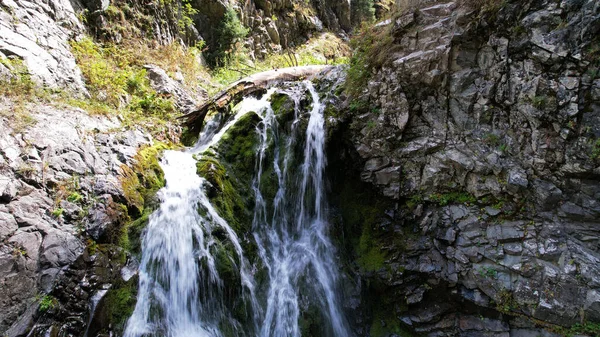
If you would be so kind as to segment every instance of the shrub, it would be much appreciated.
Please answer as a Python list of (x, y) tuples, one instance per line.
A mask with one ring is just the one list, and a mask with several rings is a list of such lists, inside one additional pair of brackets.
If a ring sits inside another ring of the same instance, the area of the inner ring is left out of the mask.
[(224, 16), (219, 25), (215, 30), (213, 41), (206, 54), (207, 63), (212, 66), (221, 65), (225, 63), (230, 55), (235, 51), (236, 44), (244, 38), (248, 34), (248, 30), (243, 26), (238, 17), (236, 11), (229, 7), (225, 12)]
[(374, 21), (375, 17), (375, 11), (374, 4), (373, 0), (352, 0), (351, 3), (352, 12), (351, 13), (352, 19), (353, 24), (358, 25), (363, 22), (370, 22)]

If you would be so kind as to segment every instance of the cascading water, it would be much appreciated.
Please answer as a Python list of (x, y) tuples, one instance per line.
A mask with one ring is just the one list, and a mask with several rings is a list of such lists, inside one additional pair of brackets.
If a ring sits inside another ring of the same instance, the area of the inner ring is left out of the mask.
[[(280, 91), (292, 98), (295, 104), (294, 118), (287, 131), (283, 133), (269, 101), (276, 89), (271, 89), (260, 99), (246, 98), (240, 103), (237, 114), (226, 124), (217, 116), (206, 125), (195, 148), (185, 152), (165, 151), (161, 163), (168, 184), (160, 192), (161, 206), (151, 217), (143, 238), (138, 298), (134, 312), (126, 324), (125, 337), (170, 336), (176, 337), (211, 336), (301, 337), (300, 321), (302, 312), (310, 306), (317, 309), (323, 321), (322, 334), (340, 337), (352, 336), (344, 319), (336, 293), (337, 269), (333, 247), (327, 236), (323, 175), (325, 167), (323, 106), (312, 83), (307, 81)], [(205, 190), (207, 181), (196, 174), (196, 157), (217, 143), (229, 128), (243, 115), (253, 110), (262, 119), (256, 128), (259, 139), (255, 175), (251, 186), (255, 199), (252, 233), (258, 250), (258, 259), (252, 267), (244, 255), (238, 236), (211, 204)], [(228, 287), (238, 287), (247, 320), (237, 320), (225, 300), (224, 283), (219, 273), (219, 257), (224, 240), (234, 248), (227, 258), (239, 275), (239, 284)], [(307, 89), (312, 100), (306, 132), (302, 134), (299, 126), (307, 119), (302, 116), (300, 100)], [(265, 196), (264, 170), (275, 173), (277, 190), (274, 196)], [(254, 282), (253, 274), (266, 267), (266, 281)]]
[[(257, 163), (257, 174), (253, 185), (256, 201), (253, 229), (261, 257), (269, 272), (270, 279), (265, 317), (260, 332), (260, 337), (277, 336), (301, 336), (299, 324), (301, 295), (315, 301), (317, 306), (326, 318), (324, 322), (329, 325), (329, 331), (323, 332), (335, 336), (350, 336), (351, 334), (344, 321), (335, 290), (337, 279), (337, 267), (334, 260), (334, 249), (327, 236), (327, 225), (324, 212), (324, 186), (323, 175), (325, 167), (324, 143), (325, 137), (323, 108), (316, 91), (311, 82), (303, 82), (313, 101), (305, 137), (305, 143), (302, 158), (295, 158), (294, 147), (299, 140), (298, 127), (301, 118), (298, 113), (299, 97), (297, 93), (291, 97), (295, 98), (296, 114), (291, 126), (290, 134), (286, 137), (278, 132), (280, 128), (273, 110), (269, 107), (262, 112), (263, 122), (259, 132), (261, 140)], [(261, 192), (261, 180), (265, 165), (271, 165), (277, 177), (278, 189), (272, 203), (272, 212), (268, 212), (268, 204)], [(274, 144), (272, 162), (266, 162), (266, 152), (270, 143)], [(299, 172), (294, 171), (297, 167), (293, 162), (302, 160)]]

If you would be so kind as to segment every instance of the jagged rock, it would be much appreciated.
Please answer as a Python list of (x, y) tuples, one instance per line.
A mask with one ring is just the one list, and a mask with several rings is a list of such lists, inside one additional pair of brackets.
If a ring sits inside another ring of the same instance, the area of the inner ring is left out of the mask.
[[(394, 40), (388, 61), (376, 69), (365, 85), (366, 93), (359, 98), (369, 100), (369, 109), (381, 109), (384, 118), (362, 110), (352, 115), (349, 136), (354, 145), (356, 166), (362, 180), (372, 184), (379, 193), (393, 197), (403, 215), (392, 219), (393, 229), (382, 227), (372, 234), (397, 264), (405, 269), (401, 275), (381, 274), (377, 279), (398, 297), (411, 299), (407, 312), (421, 312), (441, 303), (454, 303), (459, 321), (438, 326), (427, 321), (401, 315), (414, 330), (441, 336), (453, 335), (466, 336), (551, 335), (532, 325), (527, 326), (512, 320), (498, 320), (498, 314), (487, 314), (499, 308), (554, 324), (569, 326), (577, 322), (577, 317), (591, 321), (597, 317), (596, 286), (600, 280), (595, 265), (600, 259), (599, 243), (598, 161), (590, 156), (593, 141), (598, 135), (600, 85), (587, 70), (591, 56), (585, 49), (600, 31), (600, 9), (592, 0), (555, 2), (511, 1), (503, 3), (484, 24), (477, 10), (452, 3), (428, 3), (380, 26), (391, 25)], [(378, 179), (375, 173), (393, 167), (401, 167), (399, 179)], [(438, 288), (426, 291), (422, 298), (413, 294), (424, 280), (440, 282)], [(467, 299), (482, 318), (462, 314), (462, 300)], [(386, 193), (398, 180), (400, 184), (397, 196)], [(411, 239), (398, 239), (398, 232), (411, 235)], [(458, 296), (449, 295), (457, 288)]]
[(76, 92), (82, 93), (86, 92), (80, 71), (70, 50), (68, 41), (73, 35), (83, 32), (83, 27), (77, 18), (71, 0), (51, 0), (43, 3), (38, 1), (22, 0), (3, 0), (2, 4), (5, 10), (0, 11), (0, 55), (15, 56), (23, 60), (34, 80), (53, 88), (68, 88)]
[[(119, 131), (120, 124), (115, 120), (97, 116), (91, 117), (81, 110), (64, 110), (55, 106), (39, 103), (28, 107), (37, 124), (15, 133), (5, 118), (0, 119), (0, 157), (3, 163), (0, 181), (0, 281), (2, 285), (0, 293), (0, 330), (12, 337), (27, 332), (33, 322), (38, 318), (35, 314), (37, 309), (36, 295), (54, 290), (61, 272), (81, 258), (84, 247), (83, 237), (75, 234), (81, 226), (87, 227), (98, 218), (107, 218), (100, 233), (114, 223), (107, 214), (100, 212), (111, 212), (94, 203), (108, 203), (107, 199), (126, 202), (119, 178), (122, 165), (129, 165), (139, 146), (151, 142), (151, 137), (137, 130)], [(77, 315), (84, 315), (87, 310), (86, 299)], [(82, 274), (72, 275), (79, 283), (86, 273), (84, 269)], [(79, 292), (73, 290), (69, 296), (84, 296)], [(88, 207), (91, 211), (89, 216), (85, 211)], [(0, 110), (7, 108), (0, 104)], [(95, 195), (105, 196), (96, 199)]]
[(96, 11), (105, 11), (108, 7), (110, 4), (110, 0), (82, 0), (85, 5), (91, 12)]
[(207, 99), (207, 92), (202, 89), (201, 93), (195, 98), (177, 81), (170, 78), (164, 70), (159, 67), (152, 65), (146, 65), (147, 74), (152, 87), (158, 94), (168, 96), (174, 96), (176, 104), (182, 113), (187, 114), (191, 112), (195, 109), (199, 102)]

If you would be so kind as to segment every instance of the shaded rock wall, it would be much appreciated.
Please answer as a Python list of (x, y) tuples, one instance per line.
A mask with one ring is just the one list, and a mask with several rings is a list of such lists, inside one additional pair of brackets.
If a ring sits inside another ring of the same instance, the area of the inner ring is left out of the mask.
[[(393, 21), (394, 52), (384, 66), (373, 74), (363, 97), (368, 108), (348, 108), (353, 114), (350, 127), (351, 149), (355, 160), (361, 160), (360, 177), (396, 203), (369, 228), (381, 254), (385, 255), (385, 266), (362, 274), (376, 286), (370, 291), (394, 298), (387, 306), (393, 317), (382, 321), (400, 321), (413, 330), (432, 336), (448, 335), (527, 336), (543, 326), (557, 332), (576, 323), (599, 322), (599, 200), (598, 122), (599, 106), (598, 52), (600, 27), (600, 5), (595, 1), (535, 1), (506, 1), (481, 13), (448, 2), (406, 13)], [(374, 325), (383, 318), (374, 313)]]

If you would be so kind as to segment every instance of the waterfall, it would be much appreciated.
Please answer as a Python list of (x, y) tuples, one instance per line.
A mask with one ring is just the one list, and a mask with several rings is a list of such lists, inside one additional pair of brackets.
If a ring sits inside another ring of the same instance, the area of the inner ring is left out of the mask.
[[(151, 216), (142, 240), (142, 257), (139, 273), (139, 288), (136, 306), (125, 328), (125, 337), (156, 336), (189, 337), (218, 336), (299, 337), (301, 313), (309, 306), (317, 309), (324, 323), (323, 335), (344, 337), (352, 335), (345, 321), (336, 289), (338, 274), (335, 258), (335, 249), (329, 239), (324, 190), (325, 149), (324, 108), (312, 83), (306, 81), (280, 89), (271, 89), (260, 99), (249, 97), (242, 100), (231, 120), (225, 121), (223, 116), (217, 116), (208, 122), (194, 147), (186, 151), (166, 151), (161, 160), (167, 185), (159, 191), (161, 207)], [(251, 238), (255, 240), (259, 256), (252, 266), (245, 256), (239, 237), (210, 202), (206, 192), (208, 182), (196, 173), (196, 159), (220, 141), (228, 129), (250, 111), (261, 117), (255, 131), (259, 140), (255, 162), (256, 166), (251, 188), (255, 199)], [(239, 288), (249, 320), (241, 322), (233, 317), (231, 306), (225, 303), (224, 283), (218, 271), (219, 253), (224, 239), (234, 248), (227, 258), (239, 274), (239, 284), (226, 286)], [(287, 94), (295, 103), (294, 117), (287, 132), (283, 132), (269, 101), (274, 92)], [(270, 201), (263, 183), (265, 170), (275, 173), (277, 191)], [(305, 134), (299, 127), (306, 118), (299, 102), (307, 90), (312, 102)], [(257, 283), (253, 276), (260, 269), (266, 269), (267, 279)], [(304, 151), (297, 151), (301, 143)], [(225, 238), (214, 233), (225, 233)]]

